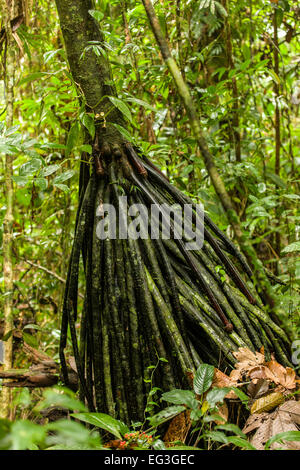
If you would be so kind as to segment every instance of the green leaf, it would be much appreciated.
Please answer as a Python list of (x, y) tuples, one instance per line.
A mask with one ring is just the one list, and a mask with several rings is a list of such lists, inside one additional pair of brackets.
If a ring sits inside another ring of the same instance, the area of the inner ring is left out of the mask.
[(209, 404), (211, 408), (214, 408), (217, 403), (221, 403), (223, 402), (225, 397), (228, 393), (230, 390), (230, 388), (226, 387), (222, 388), (214, 388), (210, 391), (208, 393), (206, 397), (206, 400)]
[(109, 415), (102, 413), (75, 413), (70, 415), (81, 421), (88, 423), (105, 430), (117, 437), (120, 440), (124, 434), (130, 431), (128, 427), (121, 421), (117, 420)]
[(23, 331), (22, 335), (25, 342), (30, 346), (34, 348), (37, 348), (38, 346), (38, 342), (36, 338), (30, 334)]
[(195, 393), (199, 395), (201, 395), (207, 391), (210, 387), (212, 383), (214, 375), (214, 367), (208, 364), (201, 364), (197, 370), (195, 374), (194, 380), (193, 384)]
[(70, 179), (75, 173), (75, 171), (73, 170), (67, 170), (61, 174), (56, 176), (53, 181), (53, 184), (57, 185), (57, 183), (62, 183)]
[(300, 441), (300, 431), (288, 431), (280, 433), (279, 433), (274, 436), (267, 441), (265, 445), (265, 450), (268, 450), (271, 445), (275, 442), (294, 441)]
[(78, 150), (80, 150), (80, 152), (85, 152), (89, 154), (92, 154), (92, 150), (93, 150), (91, 145), (87, 144), (85, 144), (78, 147)]
[(15, 181), (15, 183), (19, 186), (23, 187), (27, 185), (26, 184), (30, 181), (29, 178), (28, 178), (24, 176), (12, 176), (13, 181)]
[(134, 97), (129, 97), (128, 96), (127, 101), (132, 102), (144, 107), (145, 108), (150, 110), (154, 112), (158, 112), (158, 110), (154, 107), (145, 101), (140, 99), (138, 99)]
[(43, 168), (40, 173), (40, 177), (41, 176), (45, 177), (50, 175), (57, 171), (60, 167), (61, 166), (57, 164), (53, 164)]
[(285, 247), (281, 252), (284, 253), (289, 253), (293, 252), (300, 251), (300, 241), (298, 241), (293, 243), (292, 243)]
[(20, 167), (19, 172), (19, 176), (33, 176), (40, 168), (42, 164), (41, 160), (36, 158), (35, 158), (25, 163)]
[(43, 328), (42, 328), (39, 326), (35, 324), (28, 324), (23, 327), (23, 332), (26, 329), (34, 329), (40, 331), (44, 331)]
[(60, 189), (65, 193), (69, 193), (70, 192), (70, 188), (67, 185), (58, 183), (54, 185), (56, 186), (54, 187), (56, 187)]
[(167, 449), (165, 447), (165, 450), (182, 450), (199, 451), (202, 449), (200, 449), (195, 447), (184, 445), (179, 445), (181, 444), (173, 446), (167, 448)]
[(271, 180), (278, 186), (284, 189), (287, 189), (286, 183), (277, 175), (271, 171), (267, 169), (265, 173), (267, 178)]
[(104, 17), (104, 13), (101, 12), (96, 10), (88, 10), (88, 13), (94, 18), (98, 21), (101, 21)]
[(35, 178), (34, 181), (33, 181), (36, 186), (42, 191), (48, 188), (48, 183), (47, 179), (39, 177), (37, 178)]
[(195, 400), (195, 395), (192, 391), (186, 390), (174, 389), (174, 390), (167, 392), (163, 393), (161, 399), (173, 404), (183, 405), (183, 404), (188, 406), (191, 408), (197, 408), (199, 405), (199, 401)]
[(87, 411), (85, 405), (76, 398), (74, 393), (71, 390), (63, 388), (58, 388), (46, 390), (44, 393), (44, 399), (38, 407), (38, 410), (53, 406), (63, 407), (72, 411), (76, 410), (83, 411), (83, 412)]
[(10, 433), (8, 437), (11, 442), (10, 450), (28, 450), (32, 449), (32, 445), (37, 443), (41, 443), (45, 439), (46, 435), (46, 430), (45, 428), (27, 420), (19, 420), (12, 424)]
[(130, 111), (126, 104), (121, 100), (117, 98), (112, 96), (108, 96), (109, 99), (114, 106), (118, 108), (127, 119), (131, 122), (132, 122), (132, 116)]
[(22, 84), (30, 82), (40, 78), (44, 77), (48, 75), (49, 78), (49, 74), (48, 74), (44, 72), (37, 72), (27, 75), (19, 82), (19, 86), (23, 85)]
[(238, 397), (242, 402), (244, 404), (247, 406), (249, 401), (249, 397), (237, 387), (230, 387), (231, 391), (232, 389)]
[(92, 432), (81, 424), (72, 420), (63, 419), (58, 421), (47, 424), (45, 427), (47, 431), (53, 431), (46, 441), (47, 445), (54, 446), (49, 448), (50, 451), (57, 446), (61, 446), (61, 449), (78, 450), (92, 450), (101, 449), (101, 442), (98, 433)]
[(123, 127), (115, 123), (111, 123), (123, 136), (129, 142), (135, 143), (134, 142), (134, 140), (130, 133)]
[(208, 438), (216, 442), (220, 442), (226, 444), (228, 443), (228, 438), (225, 434), (225, 433), (218, 431), (210, 431), (205, 434), (205, 438)]
[(184, 406), (172, 406), (165, 409), (149, 418), (148, 417), (149, 422), (152, 427), (156, 427), (169, 420), (176, 416), (186, 409)]
[(70, 157), (69, 156), (75, 146), (77, 142), (78, 138), (80, 132), (79, 123), (76, 121), (71, 127), (68, 135), (66, 147), (66, 153), (65, 151), (66, 157)]
[(228, 442), (233, 444), (238, 447), (249, 450), (256, 450), (256, 449), (248, 440), (238, 436), (230, 436), (226, 439), (228, 439)]
[(223, 430), (232, 432), (236, 434), (242, 438), (244, 439), (248, 438), (246, 436), (241, 430), (238, 426), (232, 423), (224, 423), (226, 424), (219, 425), (214, 429), (219, 430)]
[(95, 136), (95, 128), (94, 117), (90, 116), (89, 114), (83, 113), (80, 118), (83, 125), (85, 126), (92, 138), (93, 140)]
[(163, 441), (159, 439), (157, 439), (153, 444), (153, 449), (156, 450), (167, 450), (165, 445)]

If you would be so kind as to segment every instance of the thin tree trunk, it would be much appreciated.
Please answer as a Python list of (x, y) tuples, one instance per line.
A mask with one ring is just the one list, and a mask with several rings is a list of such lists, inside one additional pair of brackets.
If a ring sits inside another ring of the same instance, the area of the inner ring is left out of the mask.
[[(4, 304), (4, 336), (13, 329), (13, 195), (13, 182), (12, 178), (13, 172), (13, 155), (5, 155), (5, 182), (6, 204), (6, 211), (3, 223), (3, 270), (5, 291)], [(4, 22), (6, 41), (5, 82), (6, 104), (6, 128), (12, 127), (13, 123), (14, 87), (15, 53), (15, 42), (12, 34), (10, 21), (12, 16), (10, 9), (5, 0), (1, 0), (1, 8)], [(13, 340), (12, 336), (5, 342), (4, 351), (4, 370), (12, 368), (13, 358)], [(2, 398), (4, 405), (1, 410), (2, 416), (10, 417), (10, 411), (11, 393), (8, 389), (4, 389)]]
[[(241, 139), (239, 127), (240, 126), (239, 119), (239, 98), (236, 78), (233, 76), (231, 79), (231, 85), (233, 101), (233, 111), (232, 116), (233, 134), (234, 144), (236, 161), (239, 162), (241, 161)], [(228, 64), (229, 70), (234, 70), (234, 62), (233, 58), (232, 47), (231, 28), (229, 18), (229, 4), (228, 0), (224, 0), (223, 5), (226, 10), (228, 15), (225, 19), (225, 39), (227, 60)]]
[[(274, 82), (275, 106), (275, 174), (280, 177), (280, 160), (281, 138), (280, 125), (281, 115), (279, 106), (280, 88), (279, 84), (276, 79)], [(273, 28), (274, 36), (273, 40), (274, 46), (274, 71), (279, 80), (279, 52), (278, 35), (277, 14), (277, 10), (278, 9), (274, 8), (273, 19)], [(280, 232), (276, 230), (275, 237), (275, 249), (278, 255), (280, 255), (281, 247), (281, 241)], [(280, 209), (279, 204), (276, 210), (277, 225), (279, 225), (280, 217)], [(276, 264), (276, 273), (278, 276), (278, 261)]]

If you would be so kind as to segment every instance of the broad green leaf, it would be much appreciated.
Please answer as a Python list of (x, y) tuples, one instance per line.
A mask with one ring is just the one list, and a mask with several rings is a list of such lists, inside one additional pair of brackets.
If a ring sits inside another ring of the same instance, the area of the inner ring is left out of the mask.
[(157, 439), (153, 444), (153, 449), (156, 450), (167, 450), (165, 445), (163, 441), (159, 439)]
[(163, 393), (161, 398), (169, 403), (181, 405), (186, 405), (190, 407), (191, 408), (197, 408), (199, 405), (199, 401), (195, 400), (195, 395), (192, 391), (188, 390), (186, 390), (174, 389), (174, 390), (167, 392)]
[(48, 188), (48, 183), (47, 179), (39, 177), (33, 180), (33, 183), (42, 191)]
[(112, 104), (119, 109), (126, 118), (131, 122), (132, 122), (132, 118), (131, 113), (127, 105), (121, 100), (115, 97), (111, 96), (108, 97)]
[(8, 437), (11, 443), (10, 446), (10, 450), (28, 450), (32, 449), (32, 445), (37, 443), (41, 443), (45, 439), (46, 435), (46, 429), (42, 426), (40, 426), (30, 421), (26, 420), (19, 420), (12, 424), (10, 433)]
[(228, 443), (228, 438), (225, 434), (225, 433), (218, 431), (210, 431), (205, 434), (205, 438), (207, 439), (208, 438), (216, 442), (220, 442), (226, 444)]
[(206, 396), (206, 400), (209, 404), (211, 408), (215, 407), (217, 403), (221, 403), (223, 402), (225, 397), (228, 393), (230, 390), (230, 388), (226, 387), (222, 388), (214, 388), (210, 391), (208, 392)]
[(154, 112), (158, 112), (158, 110), (154, 107), (145, 101), (140, 99), (138, 99), (134, 97), (129, 97), (128, 96), (127, 101), (132, 102), (144, 107), (145, 108), (150, 110)]
[(200, 448), (184, 445), (179, 445), (172, 446), (164, 449), (167, 450), (175, 450), (173, 451), (180, 450), (186, 450), (195, 451), (199, 451), (202, 449), (198, 449)]
[(60, 189), (65, 193), (69, 193), (70, 192), (70, 188), (67, 185), (58, 183), (54, 185), (56, 187)]
[(286, 183), (277, 175), (270, 170), (268, 168), (265, 173), (266, 173), (266, 177), (271, 180), (278, 186), (284, 189), (287, 189)]
[(88, 13), (94, 18), (98, 21), (101, 21), (104, 17), (104, 13), (100, 12), (102, 11), (94, 10), (89, 10)]
[(40, 409), (44, 409), (48, 407), (55, 406), (62, 407), (68, 409), (72, 411), (77, 410), (84, 412), (86, 411), (85, 405), (76, 398), (74, 393), (70, 390), (66, 390), (62, 388), (49, 389), (44, 392), (44, 399), (37, 408)]
[(23, 336), (23, 340), (30, 346), (34, 348), (38, 348), (38, 342), (36, 338), (30, 334), (23, 331), (22, 336)]
[(84, 113), (83, 113), (80, 118), (83, 125), (85, 126), (89, 133), (92, 138), (93, 140), (95, 136), (95, 127), (94, 118), (88, 114)]
[(16, 175), (17, 176), (12, 176), (13, 181), (19, 186), (23, 187), (27, 185), (26, 184), (30, 181), (30, 179), (24, 176), (20, 176)]
[(127, 141), (134, 143), (134, 140), (130, 133), (123, 127), (115, 123), (112, 123), (113, 126), (124, 136)]
[(300, 251), (300, 241), (289, 244), (280, 252), (284, 253), (288, 253)]
[(148, 417), (149, 422), (152, 427), (156, 427), (169, 420), (176, 416), (186, 409), (185, 406), (172, 406), (165, 409), (160, 412), (149, 418)]
[(23, 77), (19, 83), (19, 86), (23, 85), (22, 84), (30, 82), (46, 76), (50, 77), (48, 76), (50, 75), (44, 72), (37, 72), (27, 75), (24, 78)]
[(47, 437), (46, 442), (47, 445), (61, 446), (70, 450), (74, 449), (82, 450), (86, 449), (95, 450), (101, 448), (101, 441), (98, 433), (92, 432), (82, 424), (71, 420), (62, 419), (45, 425), (46, 431), (55, 431)]
[(207, 391), (210, 387), (212, 383), (214, 375), (214, 367), (208, 364), (201, 364), (195, 373), (193, 385), (194, 385), (194, 390), (196, 394), (201, 395)]
[(65, 145), (57, 143), (56, 143), (49, 142), (44, 144), (39, 148), (44, 149), (56, 149), (63, 150), (67, 147)]
[(89, 154), (92, 154), (92, 150), (93, 150), (91, 145), (87, 144), (85, 144), (80, 146), (79, 145), (78, 150), (81, 152), (85, 152)]
[(67, 170), (61, 174), (56, 176), (53, 181), (53, 184), (57, 185), (57, 183), (62, 183), (70, 179), (75, 173), (75, 171), (73, 170)]
[(19, 170), (19, 176), (33, 176), (40, 168), (42, 164), (41, 160), (34, 158), (27, 162), (22, 165)]
[(71, 415), (77, 419), (84, 422), (88, 423), (105, 430), (112, 434), (118, 438), (121, 439), (124, 434), (130, 432), (129, 428), (122, 422), (106, 414), (102, 413), (75, 413)]
[(23, 330), (28, 329), (34, 329), (40, 331), (45, 331), (44, 329), (39, 326), (35, 324), (28, 324), (24, 326), (23, 329)]
[(73, 149), (76, 145), (79, 135), (80, 132), (79, 123), (76, 121), (71, 127), (68, 135), (66, 147), (66, 157), (70, 157), (69, 156)]
[(59, 168), (60, 170), (60, 165), (56, 164), (53, 164), (43, 168), (40, 173), (40, 177), (41, 176), (45, 177), (50, 175), (57, 171)]

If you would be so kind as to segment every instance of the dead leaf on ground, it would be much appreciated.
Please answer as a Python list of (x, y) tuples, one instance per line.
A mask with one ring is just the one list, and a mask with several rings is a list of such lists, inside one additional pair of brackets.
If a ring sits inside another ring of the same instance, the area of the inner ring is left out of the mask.
[[(265, 445), (268, 440), (277, 434), (288, 431), (299, 431), (297, 424), (300, 424), (300, 403), (294, 400), (289, 400), (281, 405), (274, 411), (270, 413), (265, 412), (252, 414), (248, 419), (243, 429), (244, 434), (249, 434), (256, 430), (250, 439), (250, 443), (258, 450), (263, 450)], [(286, 442), (283, 444), (274, 442), (270, 449), (284, 448), (296, 450), (300, 450), (300, 443), (296, 441)]]
[(185, 443), (186, 438), (191, 426), (190, 413), (189, 409), (174, 417), (170, 423), (166, 433), (163, 438), (164, 444), (168, 447), (172, 446), (174, 442), (180, 442)]
[(267, 368), (266, 373), (270, 375), (267, 377), (275, 383), (281, 385), (285, 388), (290, 390), (296, 388), (296, 374), (294, 370), (288, 367), (286, 368), (274, 360), (272, 360), (266, 363)]
[(257, 399), (261, 397), (266, 394), (269, 390), (269, 384), (267, 380), (263, 378), (259, 378), (257, 382), (255, 384), (253, 380), (248, 386), (247, 389), (248, 393), (252, 399)]
[(260, 352), (255, 352), (255, 353), (251, 351), (247, 348), (240, 348), (236, 351), (232, 353), (238, 361), (233, 371), (231, 371), (230, 376), (231, 379), (237, 381), (242, 379), (244, 375), (249, 375), (254, 368), (255, 370), (258, 366), (262, 366), (265, 362), (264, 354)]
[[(237, 380), (235, 380), (219, 370), (219, 369), (215, 368), (215, 372), (211, 388), (217, 387), (219, 388), (230, 387), (236, 387), (237, 385)], [(225, 398), (229, 398), (233, 399), (238, 397), (237, 396), (232, 389), (225, 397)]]
[(267, 412), (277, 407), (284, 402), (284, 396), (282, 393), (278, 392), (275, 392), (268, 394), (269, 395), (256, 399), (251, 408), (251, 414), (258, 413)]

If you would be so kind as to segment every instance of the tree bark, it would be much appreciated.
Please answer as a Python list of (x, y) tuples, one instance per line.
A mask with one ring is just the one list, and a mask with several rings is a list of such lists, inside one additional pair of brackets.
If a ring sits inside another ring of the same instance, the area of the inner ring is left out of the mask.
[[(5, 182), (6, 204), (6, 211), (3, 223), (3, 269), (5, 294), (4, 301), (4, 336), (13, 329), (13, 209), (14, 201), (13, 182), (12, 178), (13, 174), (13, 161), (14, 157), (11, 155), (5, 155)], [(16, 54), (15, 49), (15, 42), (11, 31), (12, 8), (5, 0), (1, 0), (1, 8), (4, 19), (5, 36), (6, 44), (5, 80), (6, 100), (6, 118), (5, 122), (7, 129), (13, 126), (14, 87), (15, 65)], [(4, 343), (4, 370), (11, 368), (13, 361), (13, 340), (12, 336)], [(11, 394), (9, 390), (3, 390), (3, 395), (2, 399), (4, 404), (2, 408), (2, 414), (6, 417), (10, 415), (10, 410)]]
[(127, 128), (120, 110), (114, 107), (107, 96), (116, 96), (116, 90), (113, 83), (110, 65), (108, 60), (102, 55), (100, 57), (91, 50), (85, 50), (93, 42), (102, 46), (105, 50), (105, 43), (103, 35), (97, 23), (88, 11), (93, 10), (93, 2), (90, 0), (56, 0), (57, 9), (66, 49), (69, 66), (81, 100), (85, 100), (87, 112), (96, 114), (105, 113), (107, 125), (104, 133), (99, 126), (98, 131), (100, 143), (107, 142), (111, 144), (118, 144), (124, 140), (118, 131), (109, 123), (115, 123)]

